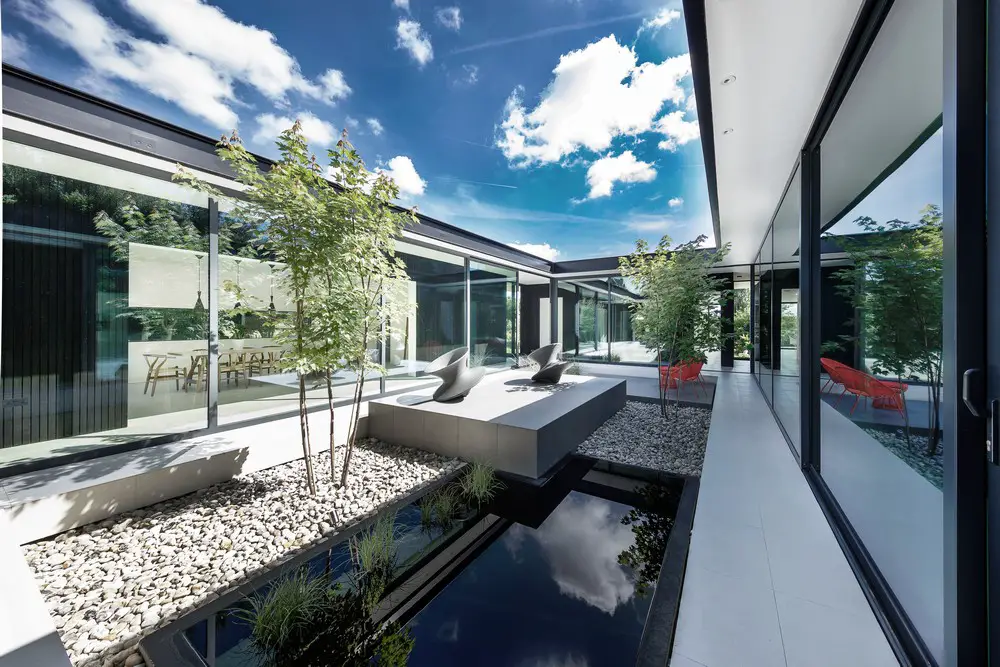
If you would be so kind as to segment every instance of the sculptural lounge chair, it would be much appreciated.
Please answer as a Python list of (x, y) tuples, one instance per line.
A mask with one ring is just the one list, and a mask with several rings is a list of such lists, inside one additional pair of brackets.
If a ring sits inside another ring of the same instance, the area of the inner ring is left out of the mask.
[(433, 394), (433, 400), (440, 402), (450, 401), (466, 396), (474, 386), (480, 382), (485, 374), (485, 368), (481, 367), (470, 368), (467, 363), (468, 357), (468, 348), (463, 347), (448, 352), (434, 359), (424, 370), (427, 374), (436, 376), (442, 379), (442, 383)]
[(563, 373), (574, 363), (570, 361), (563, 362), (558, 360), (562, 344), (554, 343), (542, 347), (529, 354), (529, 359), (538, 364), (539, 369), (531, 378), (534, 383), (553, 384), (558, 383)]

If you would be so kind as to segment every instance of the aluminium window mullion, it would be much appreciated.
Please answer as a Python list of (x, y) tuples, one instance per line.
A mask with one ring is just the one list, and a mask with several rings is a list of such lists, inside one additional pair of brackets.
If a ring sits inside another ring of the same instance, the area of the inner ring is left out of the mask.
[(208, 315), (209, 321), (206, 390), (207, 427), (211, 429), (218, 426), (219, 362), (218, 358), (219, 348), (219, 294), (220, 282), (219, 231), (220, 227), (218, 201), (214, 198), (209, 198), (209, 238), (208, 261)]

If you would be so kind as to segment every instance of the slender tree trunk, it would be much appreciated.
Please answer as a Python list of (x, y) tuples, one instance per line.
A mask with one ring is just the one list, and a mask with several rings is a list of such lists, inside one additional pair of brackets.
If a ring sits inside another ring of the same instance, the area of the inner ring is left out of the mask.
[[(306, 401), (305, 377), (302, 372), (298, 372), (299, 386), (299, 404), (300, 432), (306, 472), (306, 482), (309, 493), (315, 497), (317, 492), (311, 457), (311, 449)], [(296, 321), (298, 337), (297, 345), (301, 357), (302, 345), (302, 334), (304, 327), (303, 301), (299, 299), (296, 306)]]
[(909, 418), (908, 409), (905, 393), (901, 393), (900, 396), (903, 405), (904, 421), (908, 450), (910, 447), (910, 422)]
[(930, 416), (931, 427), (928, 438), (928, 446), (926, 454), (929, 456), (935, 456), (939, 445), (940, 425), (939, 415), (940, 407), (940, 370), (934, 370), (932, 365), (929, 365), (929, 389), (931, 396), (931, 409), (932, 413)]
[(659, 390), (661, 412), (661, 416), (665, 418), (666, 412), (665, 404), (666, 390), (666, 384), (669, 380), (669, 372), (665, 379), (662, 373), (662, 349), (658, 349), (657, 354), (657, 371), (658, 375), (657, 379)]
[(308, 416), (306, 408), (306, 400), (305, 377), (302, 373), (299, 373), (299, 406), (300, 428), (306, 472), (306, 482), (309, 493), (314, 496), (317, 494), (312, 460), (308, 421)]
[(329, 420), (329, 442), (331, 483), (336, 484), (335, 453), (335, 417), (334, 400), (332, 384), (332, 371), (328, 367), (325, 372), (328, 398)]
[(345, 458), (341, 476), (341, 485), (346, 486), (349, 472), (349, 466), (352, 454), (358, 426), (360, 406), (365, 378), (365, 360), (367, 353), (368, 325), (366, 321), (361, 340), (363, 346), (358, 362), (358, 374), (352, 406), (348, 437), (346, 445)]
[(351, 414), (351, 420), (348, 437), (346, 445), (345, 460), (342, 470), (341, 481), (341, 485), (346, 486), (349, 472), (349, 467), (356, 437), (359, 418), (360, 404), (363, 391), (365, 376), (363, 367), (356, 384), (353, 404)]

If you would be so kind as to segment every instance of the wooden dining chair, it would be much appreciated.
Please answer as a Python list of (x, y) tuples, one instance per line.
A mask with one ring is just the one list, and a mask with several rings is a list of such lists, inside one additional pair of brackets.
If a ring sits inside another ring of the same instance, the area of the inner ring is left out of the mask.
[(167, 366), (167, 360), (175, 359), (180, 355), (168, 354), (146, 353), (143, 355), (148, 367), (144, 390), (144, 395), (148, 392), (151, 397), (155, 395), (156, 386), (158, 381), (165, 380), (174, 379), (176, 389), (180, 390), (180, 381), (182, 374), (182, 369), (175, 364)]

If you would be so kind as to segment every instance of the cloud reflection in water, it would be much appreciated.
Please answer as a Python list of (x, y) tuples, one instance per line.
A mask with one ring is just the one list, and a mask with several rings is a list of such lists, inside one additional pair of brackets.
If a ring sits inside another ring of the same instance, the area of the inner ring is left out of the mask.
[[(562, 594), (582, 601), (610, 615), (614, 613), (618, 606), (630, 600), (634, 593), (634, 584), (627, 570), (618, 564), (618, 555), (634, 543), (634, 535), (630, 528), (620, 523), (620, 516), (612, 514), (612, 504), (602, 499), (573, 493), (567, 497), (537, 530), (530, 530), (520, 525), (513, 526), (502, 539), (515, 561), (524, 542), (529, 536), (538, 543), (550, 567), (552, 576)], [(567, 662), (565, 667), (585, 667), (585, 663)]]

